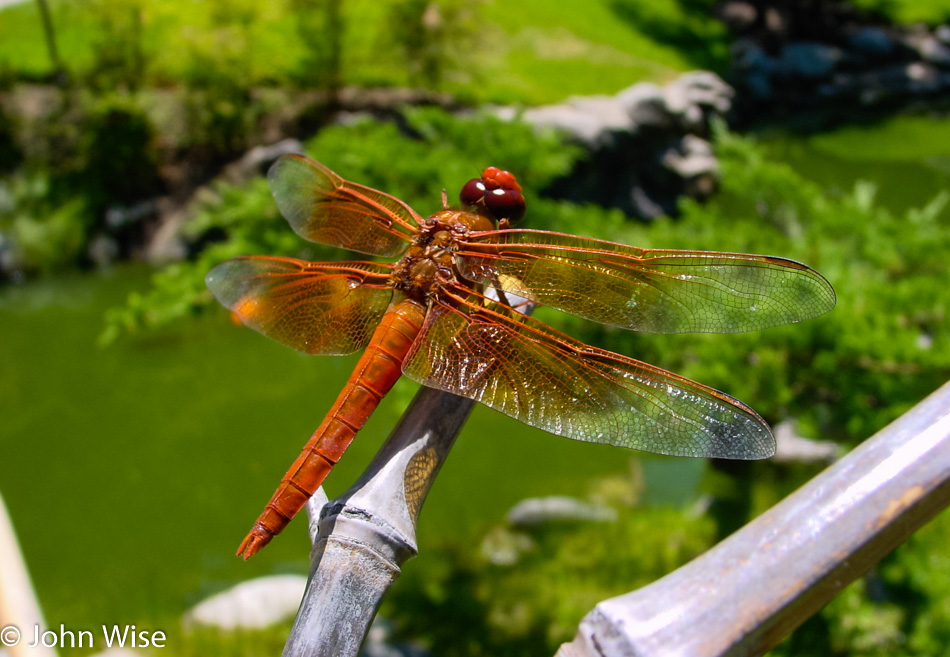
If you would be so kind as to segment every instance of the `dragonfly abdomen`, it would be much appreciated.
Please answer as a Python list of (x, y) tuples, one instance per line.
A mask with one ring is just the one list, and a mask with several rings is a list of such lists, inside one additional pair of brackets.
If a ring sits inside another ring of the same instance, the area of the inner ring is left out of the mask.
[(282, 479), (280, 484), (252, 529), (240, 546), (237, 554), (247, 559), (262, 548), (289, 523), (319, 487), (378, 405), (401, 375), (402, 364), (422, 326), (426, 309), (417, 301), (405, 298), (393, 303), (383, 317), (346, 385), (326, 417)]

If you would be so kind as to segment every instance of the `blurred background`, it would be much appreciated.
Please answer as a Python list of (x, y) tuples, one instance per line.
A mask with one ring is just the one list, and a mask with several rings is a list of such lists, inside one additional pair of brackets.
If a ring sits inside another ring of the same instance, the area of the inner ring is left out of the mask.
[[(652, 456), (548, 436), (484, 408), (476, 409), (421, 513), (420, 556), (410, 562), (382, 607), (396, 655), (550, 655), (597, 601), (645, 585), (700, 554), (926, 396), (950, 377), (948, 262), (950, 258), (950, 0), (594, 0), (570, 3), (484, 0), (85, 0), (0, 2), (0, 485), (50, 626), (77, 629), (127, 623), (169, 635), (165, 655), (277, 655), (288, 626), (237, 635), (180, 628), (181, 614), (201, 599), (254, 576), (308, 572), (307, 522), (299, 520), (248, 564), (233, 556), (236, 546), (349, 375), (356, 357), (308, 359), (233, 323), (203, 287), (204, 273), (227, 257), (253, 252), (331, 261), (355, 256), (302, 242), (279, 216), (262, 174), (279, 153), (303, 150), (347, 178), (396, 195), (425, 215), (487, 165), (517, 174), (529, 199), (526, 225), (650, 247), (769, 253), (803, 261), (829, 277), (839, 296), (834, 312), (804, 323), (750, 334), (657, 336), (611, 330), (540, 308), (538, 317), (577, 338), (666, 368), (727, 392), (756, 408), (781, 434), (779, 458), (760, 463), (714, 463)], [(944, 513), (775, 649), (774, 655), (943, 655), (950, 643), (950, 519)], [(417, 389), (401, 380), (326, 483), (331, 497), (344, 491), (362, 471)], [(574, 498), (576, 513), (526, 522), (508, 513), (519, 501), (558, 495)]]

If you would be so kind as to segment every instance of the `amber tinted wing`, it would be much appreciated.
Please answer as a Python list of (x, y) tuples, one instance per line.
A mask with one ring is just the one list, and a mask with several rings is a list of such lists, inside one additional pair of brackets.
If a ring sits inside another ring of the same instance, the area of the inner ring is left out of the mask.
[(835, 304), (835, 292), (826, 279), (805, 265), (779, 257), (731, 253), (639, 249), (615, 243), (544, 231), (509, 230), (479, 233), (469, 238), (459, 253), (458, 262), (462, 275), (474, 281), (498, 285), (520, 296), (597, 322), (636, 330), (660, 333), (704, 332), (729, 333), (756, 330), (804, 320), (828, 312)]
[(257, 256), (244, 256), (231, 259), (215, 267), (206, 277), (206, 284), (218, 301), (237, 315), (245, 325), (300, 352), (311, 355), (342, 355), (357, 351), (368, 343), (372, 333), (389, 304), (393, 292), (387, 285), (390, 265), (363, 262), (313, 263), (288, 258)]
[(389, 257), (399, 255), (405, 251), (420, 218), (409, 206), (394, 197), (370, 188), (347, 181), (320, 163), (300, 155), (284, 155), (275, 162), (267, 175), (271, 190), (280, 211), (297, 234), (310, 241), (377, 256)]
[(752, 409), (725, 394), (666, 371), (632, 359), (584, 345), (529, 318), (516, 314), (517, 320), (487, 308), (483, 299), (477, 303), (445, 295), (429, 312), (424, 327), (402, 369), (407, 376), (423, 384), (476, 400), (527, 424), (569, 438), (673, 455), (741, 459), (765, 458), (774, 454), (774, 440), (768, 426)]

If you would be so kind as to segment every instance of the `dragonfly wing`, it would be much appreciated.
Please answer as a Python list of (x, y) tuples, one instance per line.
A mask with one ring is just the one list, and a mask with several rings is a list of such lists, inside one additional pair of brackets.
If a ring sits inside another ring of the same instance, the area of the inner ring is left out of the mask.
[(309, 158), (298, 155), (285, 155), (278, 159), (269, 171), (268, 178), (272, 193), (280, 211), (298, 235), (310, 241), (376, 256), (390, 257), (402, 254), (406, 249), (416, 226), (421, 222), (420, 217), (405, 203), (385, 193), (345, 180), (325, 166)]
[(527, 299), (605, 324), (654, 333), (714, 332), (727, 333), (751, 331), (809, 319), (831, 310), (835, 304), (835, 292), (826, 279), (805, 265), (779, 257), (733, 253), (640, 249), (615, 243), (544, 231), (511, 230), (480, 233), (469, 240), (459, 252), (458, 265), (462, 275), (474, 281), (497, 286)]
[(578, 342), (522, 315), (515, 319), (481, 304), (457, 297), (436, 302), (428, 315), (423, 328), (403, 366), (404, 374), (420, 383), (470, 398), (534, 427), (569, 438), (671, 455), (741, 459), (765, 458), (774, 454), (775, 441), (766, 423), (752, 409), (725, 394), (656, 367)]
[(247, 326), (279, 342), (308, 355), (341, 355), (355, 352), (367, 344), (375, 327), (387, 308), (392, 295), (392, 289), (387, 286), (390, 270), (390, 265), (362, 262), (314, 263), (288, 258), (257, 256), (242, 256), (227, 261), (212, 269), (206, 277), (206, 284), (218, 301), (233, 312)]

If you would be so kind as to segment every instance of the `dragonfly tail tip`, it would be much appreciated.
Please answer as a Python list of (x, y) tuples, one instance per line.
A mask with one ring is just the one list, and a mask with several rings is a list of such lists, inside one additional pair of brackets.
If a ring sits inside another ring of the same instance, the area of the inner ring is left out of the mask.
[(244, 539), (236, 552), (236, 556), (242, 557), (245, 561), (258, 552), (271, 541), (274, 534), (261, 527), (255, 526), (251, 531)]

